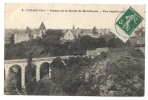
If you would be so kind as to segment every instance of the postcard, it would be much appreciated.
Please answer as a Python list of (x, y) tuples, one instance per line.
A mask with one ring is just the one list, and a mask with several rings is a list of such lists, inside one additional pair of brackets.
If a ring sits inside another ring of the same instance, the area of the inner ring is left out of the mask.
[(16, 3), (5, 3), (5, 13), (4, 11), (5, 19), (4, 30), (5, 34), (4, 65), (4, 95), (34, 95), (65, 96), (137, 96), (145, 96), (145, 29), (146, 5), (118, 4), (62, 4)]

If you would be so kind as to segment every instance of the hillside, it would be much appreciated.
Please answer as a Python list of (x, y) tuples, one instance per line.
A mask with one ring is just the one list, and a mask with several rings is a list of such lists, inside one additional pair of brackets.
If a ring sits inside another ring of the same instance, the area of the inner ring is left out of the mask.
[[(98, 56), (93, 59), (85, 57), (75, 57), (77, 58), (72, 57), (64, 60), (65, 64), (61, 62), (63, 61), (59, 58), (54, 59), (50, 65), (45, 63), (45, 64), (41, 66), (41, 80), (37, 82), (36, 83), (35, 75), (31, 74), (36, 70), (32, 67), (30, 71), (27, 68), (26, 72), (27, 76), (25, 77), (30, 80), (26, 84), (26, 93), (18, 93), (18, 91), (12, 89), (15, 87), (17, 88), (17, 84), (20, 84), (17, 82), (18, 78), (15, 78), (14, 75), (9, 78), (14, 80), (13, 81), (11, 80), (9, 84), (14, 86), (12, 88), (11, 86), (6, 89), (11, 91), (4, 91), (9, 94), (14, 93), (18, 94), (37, 95), (57, 95), (90, 96), (144, 96), (144, 78), (145, 72), (144, 74), (145, 66), (144, 55), (139, 49), (138, 51), (133, 48), (112, 48), (107, 53), (103, 52)], [(48, 75), (49, 67), (51, 68), (52, 72), (51, 74), (52, 78), (49, 78), (49, 73)], [(31, 64), (26, 67), (30, 69)], [(19, 69), (16, 71), (16, 68), (15, 71), (16, 72), (19, 72)], [(27, 75), (32, 75), (34, 76), (29, 76)], [(18, 83), (13, 83), (16, 82)]]
[[(131, 52), (125, 53), (122, 52), (123, 48), (117, 48), (121, 50), (121, 51), (110, 50), (109, 52), (105, 53), (103, 53), (99, 56), (94, 59), (86, 58), (72, 58), (67, 61), (67, 68), (62, 65), (63, 67), (62, 68), (54, 67), (56, 66), (58, 62), (54, 63), (53, 62), (51, 66), (52, 72), (52, 77), (51, 81), (55, 84), (59, 86), (65, 94), (66, 95), (77, 95), (98, 96), (143, 96), (144, 94), (144, 55), (139, 59), (131, 55)], [(135, 53), (135, 55), (139, 54), (143, 54), (139, 51)]]

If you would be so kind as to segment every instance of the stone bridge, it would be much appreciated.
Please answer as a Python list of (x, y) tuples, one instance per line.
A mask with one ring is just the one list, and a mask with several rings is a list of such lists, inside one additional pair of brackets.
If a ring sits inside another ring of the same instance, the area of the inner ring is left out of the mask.
[[(14, 59), (12, 60), (5, 60), (4, 63), (5, 68), (4, 66), (5, 74), (5, 79), (6, 81), (9, 77), (9, 71), (10, 67), (12, 67), (14, 65), (19, 65), (21, 69), (21, 87), (24, 88), (25, 88), (25, 68), (27, 65), (27, 60), (29, 59)], [(36, 80), (39, 81), (40, 79), (40, 68), (41, 64), (46, 62), (50, 64), (53, 60), (54, 59), (58, 57), (46, 57), (44, 58), (33, 58), (32, 61), (33, 64), (36, 65)], [(75, 57), (73, 56), (60, 56), (61, 59), (69, 59), (69, 57)], [(50, 73), (49, 73), (50, 75), (52, 74)], [(63, 60), (62, 61), (64, 64)]]

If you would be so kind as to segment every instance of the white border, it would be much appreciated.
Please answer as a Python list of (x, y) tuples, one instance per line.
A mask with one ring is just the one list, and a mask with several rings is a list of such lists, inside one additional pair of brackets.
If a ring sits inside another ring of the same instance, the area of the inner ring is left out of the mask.
[[(4, 76), (4, 44), (4, 4), (7, 3), (61, 3), (72, 4), (70, 3), (79, 4), (139, 4), (143, 4), (147, 5), (146, 0), (86, 0), (88, 1), (84, 0), (80, 1), (81, 0), (72, 0), (74, 1), (66, 0), (61, 0), (63, 1), (57, 0), (37, 0), (21, 0), (23, 1), (17, 0), (4, 0), (4, 1), (0, 3), (0, 10), (1, 14), (0, 19), (1, 20), (0, 23), (1, 24), (0, 31), (0, 47), (1, 45), (0, 54), (0, 61), (1, 65), (0, 69), (1, 73), (0, 77), (1, 81), (0, 86), (0, 96), (1, 100), (8, 100), (12, 99), (19, 100), (24, 100), (28, 99), (29, 100), (35, 98), (36, 100), (40, 100), (43, 99), (43, 100), (47, 99), (56, 100), (56, 99), (63, 100), (67, 99), (67, 100), (71, 99), (74, 100), (83, 99), (88, 100), (92, 99), (94, 100), (103, 99), (107, 100), (105, 99), (116, 100), (114, 99), (121, 100), (130, 99), (137, 100), (141, 99), (148, 100), (148, 82), (148, 71), (147, 64), (148, 66), (147, 56), (147, 52), (144, 54), (146, 54), (145, 63), (145, 81), (145, 96), (143, 97), (125, 97), (99, 97), (89, 96), (83, 97), (85, 96), (80, 97), (76, 96), (75, 97), (67, 96), (68, 97), (62, 96), (63, 97), (59, 96), (55, 97), (56, 96), (5, 96), (3, 92), (4, 92), (3, 78)], [(146, 43), (147, 41), (148, 39), (147, 33), (146, 35)], [(145, 46), (148, 47), (148, 43), (145, 44), (147, 45)], [(147, 32), (147, 27), (146, 28), (146, 32)], [(147, 51), (147, 50), (148, 49), (144, 50)], [(147, 12), (146, 14), (147, 17)], [(146, 10), (147, 11), (147, 7)], [(145, 24), (147, 25), (147, 23)]]

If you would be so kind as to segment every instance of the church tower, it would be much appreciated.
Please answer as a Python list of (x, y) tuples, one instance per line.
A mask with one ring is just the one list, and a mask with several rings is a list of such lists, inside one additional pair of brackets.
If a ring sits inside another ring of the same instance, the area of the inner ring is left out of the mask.
[(46, 30), (46, 28), (43, 22), (42, 22), (39, 28), (39, 32), (40, 36), (38, 37), (42, 37), (42, 34), (45, 34)]
[(46, 28), (43, 22), (42, 22), (39, 28), (41, 30), (46, 30)]
[(75, 29), (75, 27), (73, 23), (73, 28), (71, 29)]

